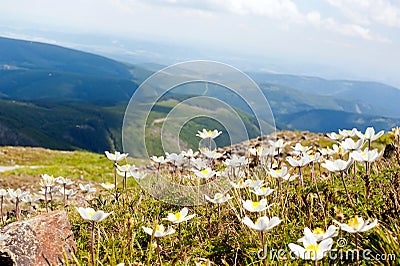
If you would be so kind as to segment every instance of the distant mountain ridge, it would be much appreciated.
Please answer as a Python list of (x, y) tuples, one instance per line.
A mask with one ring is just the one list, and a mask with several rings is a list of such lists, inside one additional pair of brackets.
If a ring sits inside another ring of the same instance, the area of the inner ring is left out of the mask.
[(379, 82), (344, 80), (329, 80), (316, 77), (264, 73), (258, 72), (260, 73), (248, 73), (257, 83), (267, 83), (290, 88), (312, 95), (316, 95), (327, 96), (349, 101), (353, 101), (362, 105), (368, 105), (374, 108), (374, 111), (369, 113), (383, 116), (400, 118), (400, 108), (397, 106), (400, 99), (400, 89)]
[[(0, 37), (0, 145), (26, 145), (62, 149), (85, 149), (98, 152), (109, 149), (122, 149), (121, 138), (121, 129), (125, 108), (130, 98), (139, 85), (156, 70), (163, 67), (154, 63), (133, 65), (115, 61), (105, 57), (50, 44), (10, 39)], [(355, 126), (362, 130), (371, 125), (379, 129), (387, 129), (400, 124), (400, 109), (398, 105), (400, 98), (400, 90), (380, 83), (371, 82), (327, 80), (314, 77), (307, 77), (261, 73), (248, 73), (258, 84), (269, 102), (276, 119), (277, 129), (306, 130), (317, 132), (325, 132), (342, 128)], [(211, 86), (205, 95), (227, 99), (232, 106), (247, 111), (239, 97), (216, 90), (212, 91)], [(190, 97), (193, 91), (202, 94), (201, 87), (191, 91), (177, 90), (174, 95), (183, 99)], [(250, 129), (254, 126), (250, 115), (244, 114)], [(205, 125), (203, 120), (192, 124), (193, 128)], [(167, 115), (163, 112), (158, 112), (159, 117)], [(186, 139), (187, 144), (194, 145), (191, 140)], [(156, 89), (147, 93), (156, 93)], [(184, 133), (189, 136), (189, 132)]]
[(40, 70), (48, 70), (52, 71), (74, 73), (82, 75), (87, 75), (99, 77), (109, 77), (130, 79), (132, 76), (126, 64), (118, 62), (108, 58), (93, 54), (75, 50), (55, 45), (23, 40), (18, 40), (0, 37), (0, 66), (5, 70), (19, 69)]

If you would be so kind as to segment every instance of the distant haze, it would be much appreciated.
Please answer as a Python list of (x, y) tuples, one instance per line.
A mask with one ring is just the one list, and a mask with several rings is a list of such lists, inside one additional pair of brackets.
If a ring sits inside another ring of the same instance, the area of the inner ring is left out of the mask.
[(82, 1), (15, 0), (2, 2), (0, 10), (0, 35), (10, 37), (30, 39), (53, 43), (95, 52), (125, 61), (148, 62), (167, 64), (189, 59), (210, 59), (232, 64), (245, 70), (262, 70), (272, 72), (320, 76), (330, 78), (369, 80), (378, 81), (400, 87), (400, 76), (397, 72), (400, 68), (400, 2), (393, 0), (310, 0), (306, 1), (294, 0), (222, 0), (218, 1), (170, 0), (88, 0)]

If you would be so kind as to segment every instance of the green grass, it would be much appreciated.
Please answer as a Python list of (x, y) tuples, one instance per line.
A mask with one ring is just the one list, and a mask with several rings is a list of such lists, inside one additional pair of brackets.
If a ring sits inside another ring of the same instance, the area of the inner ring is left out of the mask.
[[(267, 197), (269, 204), (273, 204), (266, 212), (267, 217), (278, 216), (283, 222), (265, 234), (266, 246), (269, 251), (283, 249), (289, 252), (288, 243), (295, 243), (303, 234), (303, 229), (307, 226), (313, 229), (317, 227), (326, 228), (332, 223), (333, 219), (346, 221), (355, 215), (379, 220), (379, 226), (367, 232), (358, 234), (360, 248), (372, 250), (371, 256), (377, 254), (395, 254), (397, 261), (382, 261), (383, 265), (395, 265), (400, 260), (400, 232), (399, 209), (400, 161), (395, 155), (389, 158), (383, 158), (372, 164), (370, 180), (371, 184), (370, 196), (367, 203), (365, 195), (364, 165), (358, 164), (357, 186), (353, 185), (350, 173), (346, 180), (350, 195), (355, 203), (354, 209), (350, 206), (339, 176), (333, 173), (329, 179), (327, 169), (315, 167), (317, 186), (312, 182), (309, 166), (303, 171), (305, 184), (304, 188), (300, 187), (297, 180), (284, 185), (281, 199), (276, 180), (267, 175), (262, 167), (253, 168), (245, 173), (248, 178), (263, 178), (269, 187), (277, 189), (274, 193)], [(151, 237), (143, 231), (142, 226), (153, 227), (155, 223), (170, 224), (162, 219), (170, 212), (179, 211), (182, 207), (158, 201), (142, 190), (134, 180), (130, 179), (127, 191), (119, 190), (124, 196), (116, 201), (113, 193), (102, 190), (93, 200), (77, 203), (72, 201), (68, 209), (68, 213), (78, 250), (75, 259), (71, 259), (69, 264), (88, 265), (90, 260), (90, 223), (83, 220), (74, 208), (84, 205), (96, 209), (114, 213), (96, 226), (95, 233), (96, 242), (95, 249), (97, 265), (114, 265), (123, 262), (127, 265), (158, 265), (157, 253), (151, 242)], [(164, 265), (195, 265), (195, 261), (212, 261), (213, 265), (262, 265), (262, 261), (256, 256), (261, 247), (258, 234), (239, 221), (238, 215), (242, 211), (241, 202), (237, 191), (231, 190), (232, 199), (222, 205), (219, 219), (217, 206), (210, 203), (201, 206), (189, 207), (189, 214), (196, 213), (195, 218), (183, 224), (180, 237), (182, 244), (180, 249), (178, 233), (156, 240), (161, 247), (161, 259)], [(8, 183), (3, 181), (25, 175), (38, 182), (40, 173), (69, 176), (79, 183), (81, 174), (88, 180), (99, 182), (113, 181), (112, 164), (104, 155), (80, 151), (72, 152), (62, 152), (39, 149), (11, 148), (1, 148), (0, 165), (10, 165), (16, 163), (23, 165), (39, 165), (44, 167), (37, 169), (22, 169), (0, 174), (3, 188)], [(267, 265), (311, 265), (299, 259), (283, 260), (286, 255), (282, 254), (281, 260), (267, 256)], [(347, 260), (330, 260), (325, 258), (317, 265), (347, 265), (356, 262)], [(344, 250), (355, 248), (354, 236), (342, 231), (340, 235), (349, 242)], [(243, 199), (255, 199), (254, 195), (246, 189), (240, 192)], [(177, 176), (171, 174), (163, 167), (162, 176), (178, 180)], [(361, 260), (360, 265), (376, 265), (376, 261)], [(324, 139), (316, 139), (317, 143), (307, 144), (323, 145), (327, 143)], [(254, 220), (258, 214), (245, 211), (246, 215)], [(159, 193), (168, 193), (163, 186), (159, 185)], [(135, 164), (146, 163), (135, 159)], [(384, 138), (379, 145), (390, 140)], [(335, 242), (332, 248), (339, 248)]]

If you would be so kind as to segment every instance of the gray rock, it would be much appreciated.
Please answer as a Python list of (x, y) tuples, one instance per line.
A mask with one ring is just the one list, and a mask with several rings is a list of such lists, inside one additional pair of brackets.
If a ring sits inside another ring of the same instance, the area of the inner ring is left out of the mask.
[(69, 222), (65, 211), (54, 211), (49, 213), (43, 214), (25, 221), (12, 223), (6, 226), (0, 230), (0, 264), (5, 266), (10, 265), (36, 266), (43, 265), (64, 265), (64, 252), (69, 256), (70, 252), (75, 252), (76, 248)]

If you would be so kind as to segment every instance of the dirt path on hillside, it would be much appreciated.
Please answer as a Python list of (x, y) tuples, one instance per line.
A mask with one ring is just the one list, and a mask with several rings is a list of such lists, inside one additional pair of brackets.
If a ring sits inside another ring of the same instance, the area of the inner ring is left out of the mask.
[(33, 169), (34, 168), (38, 168), (41, 166), (25, 166), (15, 165), (13, 166), (0, 166), (0, 173), (14, 170), (16, 169), (28, 167)]

